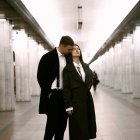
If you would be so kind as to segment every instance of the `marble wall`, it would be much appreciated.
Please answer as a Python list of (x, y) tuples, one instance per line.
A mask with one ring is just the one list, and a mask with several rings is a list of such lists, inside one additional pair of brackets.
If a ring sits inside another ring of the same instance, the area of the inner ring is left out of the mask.
[(91, 64), (91, 68), (93, 69), (98, 73), (101, 84), (102, 84), (109, 87), (115, 89), (113, 90), (118, 90), (122, 93), (125, 94), (127, 93), (128, 95), (129, 93), (132, 98), (140, 98), (140, 54), (140, 42), (139, 38), (140, 34), (140, 25), (136, 25), (136, 26), (132, 34), (128, 34), (125, 36), (123, 38), (120, 42), (118, 42), (113, 46), (104, 54)]

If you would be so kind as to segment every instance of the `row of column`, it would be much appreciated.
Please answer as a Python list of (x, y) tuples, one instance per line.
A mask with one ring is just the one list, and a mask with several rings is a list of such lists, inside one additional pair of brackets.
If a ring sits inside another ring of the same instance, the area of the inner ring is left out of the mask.
[(15, 109), (15, 105), (16, 101), (31, 101), (31, 97), (34, 95), (38, 95), (40, 94), (40, 90), (39, 86), (37, 82), (37, 77), (36, 79), (38, 63), (40, 58), (44, 53), (44, 51), (43, 47), (34, 40), (32, 38), (28, 37), (24, 30), (25, 29), (19, 30), (14, 30), (12, 29), (12, 25), (8, 21), (4, 20), (0, 20), (0, 111), (16, 110)]
[(132, 98), (140, 98), (140, 54), (140, 42), (139, 38), (140, 34), (140, 26), (138, 25), (137, 25), (134, 30), (132, 34), (127, 34), (121, 41), (117, 43), (104, 54), (97, 59), (96, 61), (91, 64), (91, 68), (95, 70), (98, 73), (99, 77), (100, 80), (102, 84), (114, 89), (115, 90), (120, 90), (122, 94), (123, 92), (124, 94), (128, 93), (131, 93)]

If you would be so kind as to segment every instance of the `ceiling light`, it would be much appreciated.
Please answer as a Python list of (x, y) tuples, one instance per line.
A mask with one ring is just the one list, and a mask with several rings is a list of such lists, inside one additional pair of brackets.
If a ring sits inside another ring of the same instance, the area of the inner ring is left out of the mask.
[(81, 29), (82, 27), (83, 22), (82, 19), (82, 6), (78, 6), (77, 9), (78, 7), (78, 29)]

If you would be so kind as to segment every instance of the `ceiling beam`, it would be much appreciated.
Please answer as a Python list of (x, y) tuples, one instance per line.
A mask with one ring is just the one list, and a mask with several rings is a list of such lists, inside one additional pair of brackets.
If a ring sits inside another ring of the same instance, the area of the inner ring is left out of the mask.
[[(21, 0), (4, 0), (0, 0), (1, 2), (3, 1), (3, 6), (0, 6), (1, 7), (3, 7), (3, 9), (5, 12), (7, 20), (8, 20), (12, 21), (15, 25), (15, 29), (18, 28), (16, 29), (24, 28), (26, 30), (27, 34), (31, 34), (29, 35), (33, 36), (33, 38), (37, 38), (41, 40), (39, 41), (38, 39), (37, 42), (43, 42), (45, 44), (44, 47), (45, 49), (50, 50), (54, 47), (54, 46), (48, 38), (43, 30), (35, 19), (28, 10), (22, 2)], [(40, 36), (38, 37), (34, 37), (35, 36)]]

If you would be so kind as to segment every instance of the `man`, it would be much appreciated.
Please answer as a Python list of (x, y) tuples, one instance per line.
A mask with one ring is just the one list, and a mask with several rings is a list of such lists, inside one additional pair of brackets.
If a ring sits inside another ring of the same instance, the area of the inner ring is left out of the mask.
[(60, 41), (59, 46), (46, 54), (42, 57), (39, 63), (37, 75), (38, 82), (41, 88), (41, 92), (39, 108), (39, 113), (42, 114), (47, 114), (47, 120), (44, 138), (44, 140), (52, 140), (53, 136), (54, 138), (54, 140), (63, 140), (64, 134), (64, 132), (66, 128), (67, 120), (67, 116), (64, 105), (63, 98), (63, 94), (62, 75), (62, 71), (66, 64), (66, 55), (67, 55), (72, 52), (73, 46), (74, 46), (74, 42), (72, 38), (68, 36), (63, 36)]

